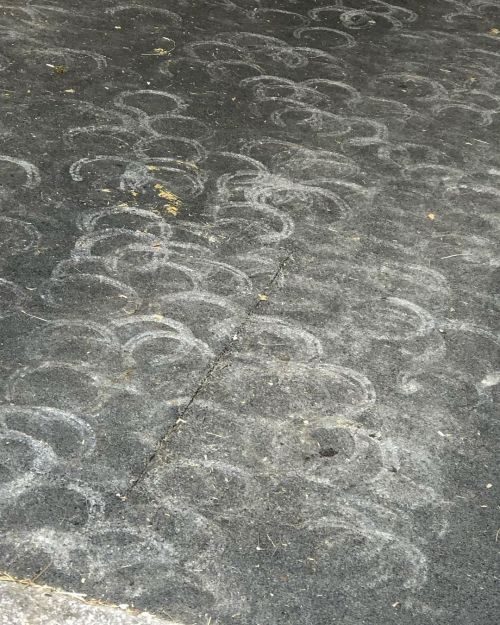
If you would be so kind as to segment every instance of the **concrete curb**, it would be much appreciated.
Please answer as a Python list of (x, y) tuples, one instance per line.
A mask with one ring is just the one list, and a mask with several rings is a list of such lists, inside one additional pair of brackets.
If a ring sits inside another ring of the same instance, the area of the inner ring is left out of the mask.
[(95, 605), (78, 595), (73, 595), (50, 587), (24, 583), (17, 581), (10, 582), (0, 582), (0, 625), (181, 625), (181, 624), (163, 620), (146, 613), (140, 613), (136, 614), (124, 607), (109, 605)]

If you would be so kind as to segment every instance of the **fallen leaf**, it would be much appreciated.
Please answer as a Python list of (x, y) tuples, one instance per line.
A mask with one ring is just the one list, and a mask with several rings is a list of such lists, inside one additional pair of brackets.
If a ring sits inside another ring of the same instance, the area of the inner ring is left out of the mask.
[(184, 165), (193, 169), (198, 170), (198, 168), (196, 164), (190, 161), (176, 160), (176, 163), (180, 165)]
[(495, 27), (493, 28), (491, 28), (488, 32), (488, 34), (495, 36), (499, 35), (500, 33), (500, 29)]
[(343, 428), (357, 428), (361, 427), (360, 424), (345, 418), (338, 418), (335, 423), (336, 427)]
[(180, 203), (180, 201), (178, 197), (173, 193), (167, 190), (163, 189), (158, 192), (158, 196), (162, 198), (170, 201), (173, 203)]
[(178, 212), (182, 207), (182, 200), (172, 192), (167, 190), (162, 184), (158, 183), (154, 185), (154, 189), (157, 191), (157, 195), (161, 198), (168, 201), (168, 204), (164, 205), (164, 209), (170, 214), (177, 216)]
[(173, 205), (165, 205), (166, 212), (174, 216), (177, 216), (179, 211), (178, 207), (177, 207)]
[(432, 221), (434, 221), (436, 217), (436, 216), (433, 212), (427, 214), (427, 218)]

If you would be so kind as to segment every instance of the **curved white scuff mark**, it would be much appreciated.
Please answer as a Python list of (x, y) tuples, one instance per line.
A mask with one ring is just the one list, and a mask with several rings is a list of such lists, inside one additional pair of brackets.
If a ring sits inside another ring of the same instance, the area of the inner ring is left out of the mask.
[(32, 54), (36, 54), (53, 57), (61, 53), (70, 57), (73, 56), (82, 56), (91, 58), (96, 64), (97, 69), (103, 69), (107, 67), (107, 58), (103, 55), (87, 50), (79, 50), (68, 48), (37, 48), (31, 51)]
[(151, 16), (156, 15), (162, 19), (169, 18), (176, 26), (180, 26), (182, 23), (182, 17), (178, 14), (165, 8), (150, 6), (148, 7), (138, 3), (129, 3), (127, 4), (121, 4), (105, 9), (105, 13), (115, 15), (118, 13), (123, 13), (129, 11), (137, 11), (140, 13), (150, 14)]
[(317, 27), (308, 26), (304, 27), (300, 27), (293, 32), (294, 37), (298, 39), (313, 39), (315, 34), (324, 35), (327, 37), (333, 33), (336, 36), (344, 40), (343, 44), (334, 45), (333, 48), (344, 47), (351, 48), (356, 46), (357, 44), (355, 37), (343, 31), (338, 30), (325, 27)]
[(83, 419), (69, 412), (46, 406), (0, 405), (0, 426), (9, 431), (14, 431), (23, 434), (23, 429), (18, 429), (19, 425), (15, 419), (9, 420), (9, 416), (21, 415), (30, 419), (37, 424), (41, 422), (49, 424), (61, 422), (78, 432), (81, 438), (82, 453), (86, 456), (91, 455), (96, 445), (96, 437), (92, 427)]
[(6, 155), (0, 155), (0, 161), (8, 162), (14, 164), (18, 166), (24, 170), (26, 175), (26, 182), (24, 186), (28, 188), (33, 188), (39, 185), (41, 181), (41, 177), (39, 169), (34, 165), (27, 161)]
[(115, 107), (135, 114), (144, 119), (149, 117), (148, 113), (139, 107), (126, 104), (126, 98), (136, 96), (157, 96), (165, 98), (165, 100), (170, 101), (174, 104), (174, 108), (169, 112), (174, 113), (178, 113), (187, 107), (185, 100), (179, 96), (165, 91), (148, 89), (141, 89), (143, 90), (131, 91), (125, 91), (116, 96), (114, 100)]

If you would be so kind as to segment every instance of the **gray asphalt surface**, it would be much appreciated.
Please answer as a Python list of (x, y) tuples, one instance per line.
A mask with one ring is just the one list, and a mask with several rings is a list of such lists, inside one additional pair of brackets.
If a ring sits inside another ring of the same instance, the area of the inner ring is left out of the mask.
[[(146, 611), (185, 625), (459, 625), (492, 625), (500, 621), (496, 560), (500, 539), (498, 447), (499, 387), (500, 5), (497, 1), (267, 0), (18, 1), (0, 4), (0, 561), (5, 573)], [(1, 625), (14, 623), (6, 586), (0, 586)]]

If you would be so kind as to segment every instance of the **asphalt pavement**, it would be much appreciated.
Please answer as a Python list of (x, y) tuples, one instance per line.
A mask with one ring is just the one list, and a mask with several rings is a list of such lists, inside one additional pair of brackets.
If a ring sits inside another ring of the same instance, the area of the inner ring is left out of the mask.
[(500, 3), (494, 0), (159, 0), (5, 0), (0, 11), (0, 625), (177, 623), (188, 625), (493, 625), (500, 621), (497, 557), (500, 542), (499, 471)]

